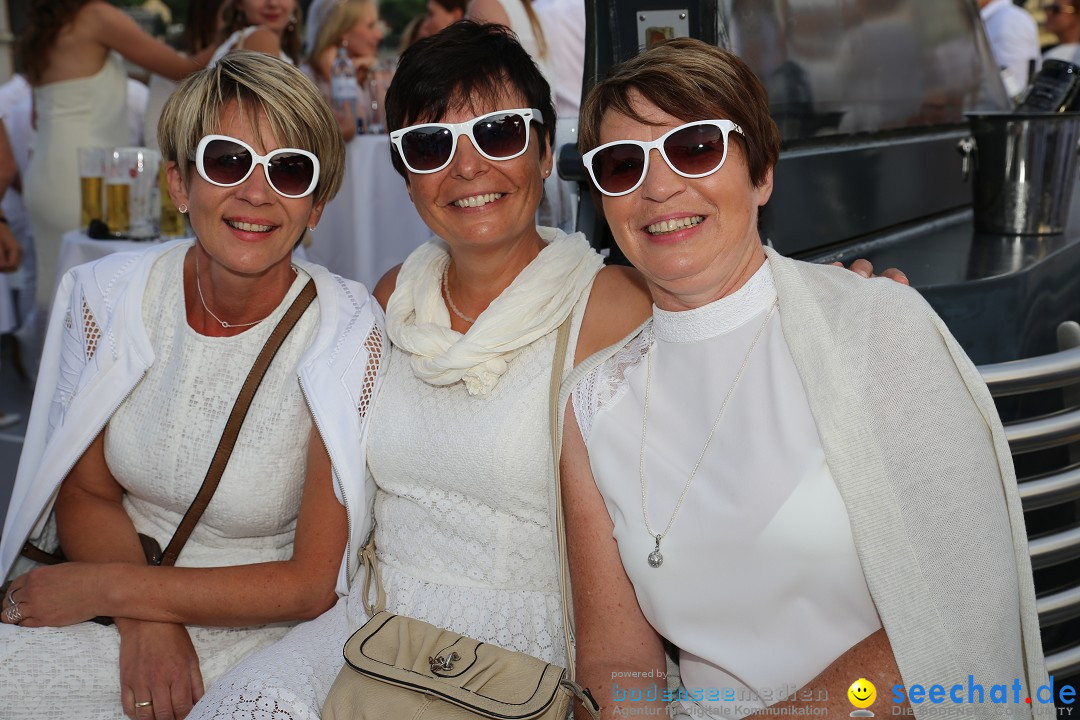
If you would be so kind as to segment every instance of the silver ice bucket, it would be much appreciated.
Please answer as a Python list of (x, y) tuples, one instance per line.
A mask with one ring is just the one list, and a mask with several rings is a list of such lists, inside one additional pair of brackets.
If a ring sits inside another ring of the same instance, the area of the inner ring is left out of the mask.
[(1065, 230), (1077, 170), (1078, 142), (1080, 138), (1080, 113), (987, 113), (968, 113), (973, 137), (960, 143), (960, 150), (964, 157), (964, 173), (974, 168), (973, 201), (975, 230), (981, 233), (1019, 235), (1040, 235), (1061, 233)]

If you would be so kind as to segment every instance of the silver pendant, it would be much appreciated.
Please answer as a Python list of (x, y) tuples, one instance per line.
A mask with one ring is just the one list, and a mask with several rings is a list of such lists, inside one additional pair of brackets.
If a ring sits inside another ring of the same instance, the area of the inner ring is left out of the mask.
[(660, 545), (661, 535), (656, 535), (656, 544), (654, 550), (649, 553), (647, 560), (650, 567), (655, 568), (659, 568), (663, 562), (663, 556), (660, 551)]

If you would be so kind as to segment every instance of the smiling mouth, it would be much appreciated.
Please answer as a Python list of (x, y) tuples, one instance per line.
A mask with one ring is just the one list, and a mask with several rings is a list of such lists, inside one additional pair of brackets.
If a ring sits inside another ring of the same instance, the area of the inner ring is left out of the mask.
[(268, 232), (273, 229), (274, 226), (257, 224), (245, 222), (226, 220), (227, 225), (235, 229), (246, 232), (258, 232), (263, 233)]
[(481, 207), (489, 203), (494, 202), (502, 197), (503, 193), (489, 193), (487, 194), (472, 196), (454, 201), (452, 204), (460, 208), (472, 208)]
[(698, 225), (704, 221), (704, 216), (692, 216), (670, 220), (666, 220), (649, 225), (646, 229), (648, 233), (655, 235), (659, 235), (677, 231)]

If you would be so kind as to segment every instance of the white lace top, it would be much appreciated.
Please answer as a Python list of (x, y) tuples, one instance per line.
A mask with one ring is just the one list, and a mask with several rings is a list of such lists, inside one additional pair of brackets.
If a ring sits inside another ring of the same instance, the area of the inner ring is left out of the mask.
[[(147, 288), (143, 314), (156, 361), (109, 422), (105, 438), (105, 454), (110, 470), (127, 492), (124, 503), (138, 530), (166, 545), (200, 487), (233, 404), (254, 361), (273, 328), (309, 279), (301, 270), (281, 304), (265, 321), (234, 337), (206, 337), (192, 330), (185, 317), (182, 277), (184, 258), (189, 245), (182, 245), (162, 257), (152, 269)], [(293, 534), (302, 491), (311, 418), (297, 380), (296, 367), (318, 324), (317, 299), (307, 310), (276, 355), (252, 403), (217, 491), (178, 559), (178, 565), (207, 567), (281, 560), (291, 557)]]
[(653, 354), (645, 459), (649, 524), (654, 533), (663, 533), (735, 376), (776, 297), (767, 262), (746, 285), (728, 297), (692, 311), (673, 313), (654, 308), (654, 320), (616, 356), (592, 372), (573, 394), (574, 407), (588, 448), (594, 476), (610, 513), (622, 560), (645, 616), (658, 632), (679, 647), (682, 682), (688, 690), (699, 689), (703, 704), (718, 717), (737, 717), (786, 697), (814, 677), (842, 653), (881, 626), (859, 565), (844, 505), (831, 476), (803, 387), (783, 336), (779, 313), (773, 313), (734, 391), (676, 519), (662, 541), (663, 565), (653, 569), (646, 561), (656, 542), (643, 521), (639, 464), (648, 352)]

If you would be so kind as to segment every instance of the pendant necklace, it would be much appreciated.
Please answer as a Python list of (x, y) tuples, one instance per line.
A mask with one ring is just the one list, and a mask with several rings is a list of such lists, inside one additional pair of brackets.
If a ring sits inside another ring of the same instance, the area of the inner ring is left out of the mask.
[(652, 348), (647, 354), (647, 369), (642, 427), (642, 437), (639, 460), (639, 474), (641, 493), (641, 504), (645, 528), (655, 540), (655, 548), (648, 555), (647, 560), (650, 567), (659, 568), (663, 562), (663, 556), (660, 550), (661, 541), (670, 531), (706, 453), (711, 443), (727, 405), (740, 378), (747, 366), (750, 358), (771, 317), (777, 306), (777, 301), (774, 300), (756, 333), (729, 388), (699, 456), (685, 483), (672, 514), (663, 532), (657, 533), (651, 526), (647, 509), (647, 484), (645, 474), (645, 459), (646, 435), (652, 372)]
[[(230, 323), (222, 320), (211, 311), (205, 300), (201, 286), (199, 267), (199, 260), (198, 251), (195, 254), (195, 273), (196, 285), (199, 298), (204, 309), (208, 314), (224, 328), (237, 328), (250, 327), (258, 324), (266, 320), (266, 318), (273, 314), (273, 311), (265, 317), (259, 320), (247, 323)], [(296, 266), (291, 266), (294, 273), (296, 273)]]

